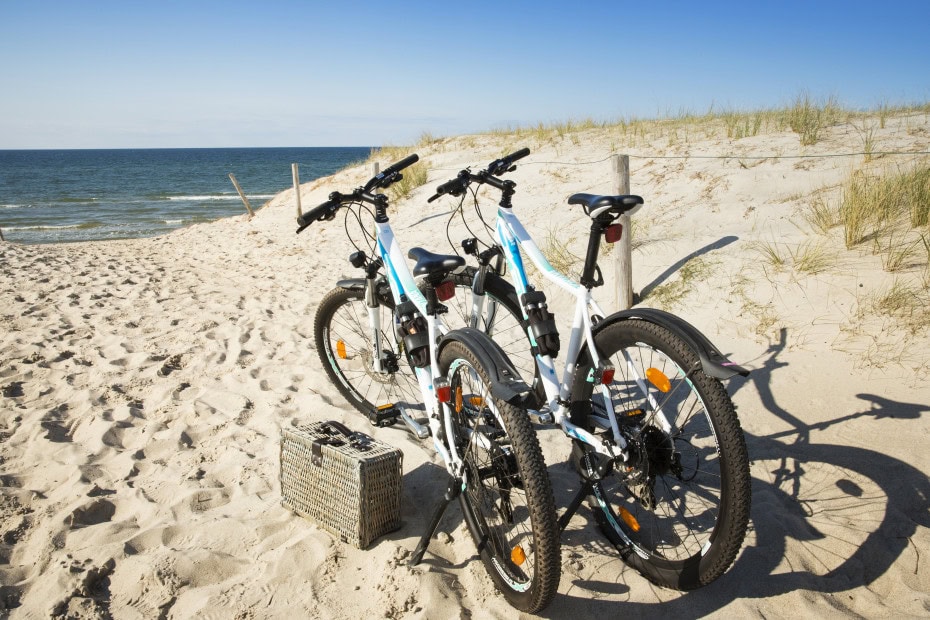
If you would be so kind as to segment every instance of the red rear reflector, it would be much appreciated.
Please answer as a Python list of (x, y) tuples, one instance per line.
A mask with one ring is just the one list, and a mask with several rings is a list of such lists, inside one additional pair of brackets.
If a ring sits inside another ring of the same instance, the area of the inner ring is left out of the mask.
[(451, 281), (447, 281), (435, 287), (437, 297), (440, 301), (444, 301), (454, 297), (455, 293), (455, 284)]
[(449, 403), (452, 399), (452, 390), (450, 385), (446, 382), (442, 382), (436, 381), (434, 384), (438, 400), (443, 403)]
[(615, 371), (614, 367), (607, 367), (602, 371), (601, 378), (601, 383), (604, 385), (609, 385), (613, 382)]
[(614, 243), (620, 240), (622, 236), (622, 231), (623, 229), (622, 224), (614, 224), (607, 227), (605, 231), (605, 240), (609, 243)]

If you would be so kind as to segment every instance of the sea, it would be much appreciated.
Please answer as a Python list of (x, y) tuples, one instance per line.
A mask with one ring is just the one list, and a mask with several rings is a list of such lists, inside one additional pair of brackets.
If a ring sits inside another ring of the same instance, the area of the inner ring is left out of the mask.
[(156, 236), (184, 226), (245, 213), (245, 208), (228, 175), (233, 174), (255, 210), (281, 191), (293, 187), (292, 164), (298, 163), (301, 183), (329, 175), (349, 165), (368, 159), (371, 147), (308, 147), (301, 148), (112, 149), (102, 150), (0, 150), (0, 231), (6, 240), (26, 244), (57, 243)]

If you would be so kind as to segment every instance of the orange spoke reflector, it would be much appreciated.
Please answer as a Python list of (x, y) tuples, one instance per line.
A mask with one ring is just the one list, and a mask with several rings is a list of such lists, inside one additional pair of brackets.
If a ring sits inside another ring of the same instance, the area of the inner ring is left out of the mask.
[(513, 563), (519, 566), (522, 566), (526, 560), (526, 555), (520, 544), (512, 548), (511, 555), (511, 559)]
[(670, 381), (664, 373), (658, 369), (653, 367), (648, 369), (646, 372), (647, 379), (661, 392), (666, 393), (670, 391), (671, 387)]
[(624, 522), (633, 532), (637, 532), (640, 530), (640, 526), (638, 522), (634, 516), (626, 509), (621, 506), (619, 507), (620, 517)]
[(469, 401), (472, 406), (479, 407), (484, 407), (484, 399), (479, 396), (473, 396), (469, 397)]
[(347, 359), (347, 355), (345, 342), (339, 339), (336, 344), (336, 352), (339, 358), (343, 359)]
[(457, 386), (455, 390), (455, 410), (457, 413), (461, 412), (463, 405), (463, 401), (462, 390), (461, 386)]

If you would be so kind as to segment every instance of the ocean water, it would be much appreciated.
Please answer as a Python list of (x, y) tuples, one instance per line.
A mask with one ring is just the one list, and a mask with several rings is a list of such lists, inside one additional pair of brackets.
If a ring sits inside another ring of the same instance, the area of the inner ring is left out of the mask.
[(293, 186), (291, 164), (298, 163), (301, 183), (331, 174), (350, 164), (367, 158), (371, 150), (367, 147), (316, 147), (309, 148), (141, 149), (91, 150), (0, 150), (0, 229), (7, 240), (30, 244), (144, 237), (158, 235), (180, 227), (244, 213), (245, 208), (227, 175), (232, 172), (255, 210), (277, 193)]

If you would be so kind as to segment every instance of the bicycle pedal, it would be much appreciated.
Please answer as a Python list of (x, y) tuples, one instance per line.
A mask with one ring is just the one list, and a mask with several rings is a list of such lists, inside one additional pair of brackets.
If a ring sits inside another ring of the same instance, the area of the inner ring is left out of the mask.
[(380, 405), (373, 411), (369, 413), (368, 418), (370, 423), (377, 427), (386, 427), (394, 425), (401, 416), (399, 409), (393, 404)]

